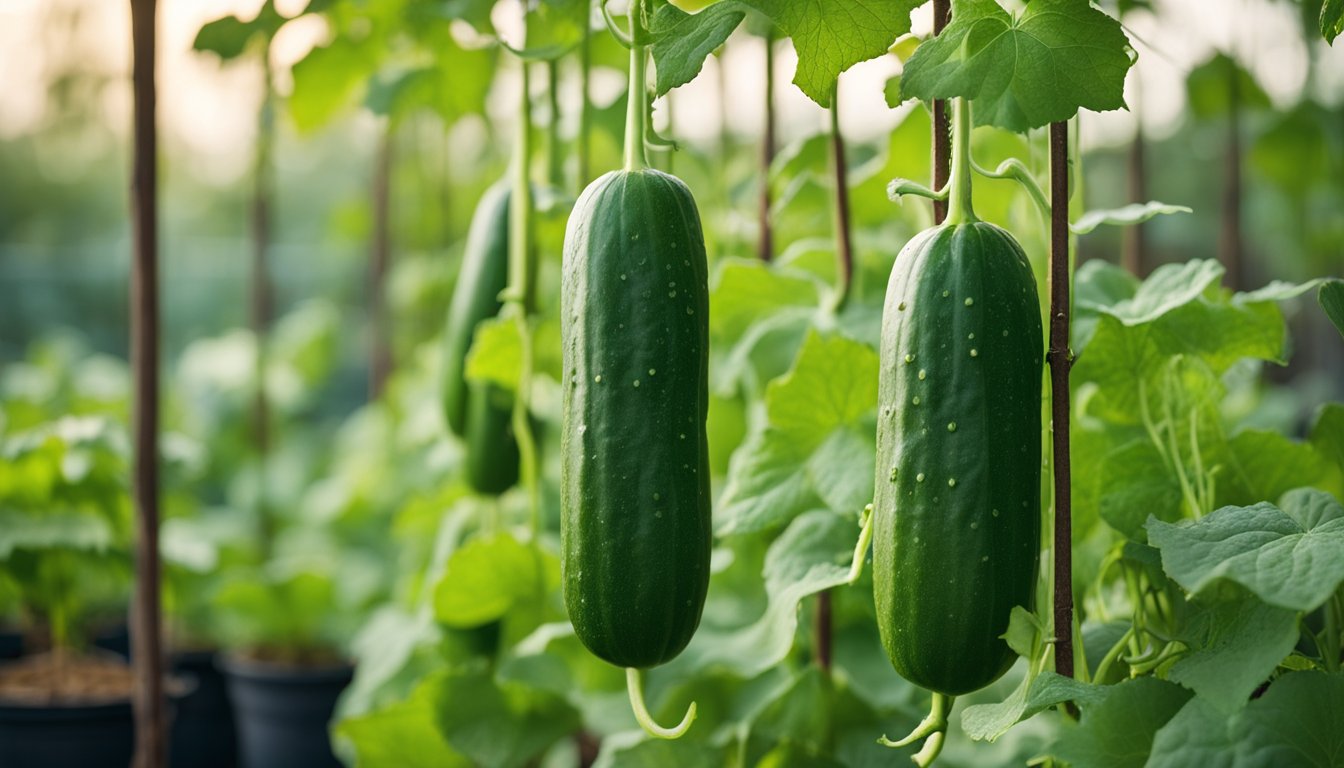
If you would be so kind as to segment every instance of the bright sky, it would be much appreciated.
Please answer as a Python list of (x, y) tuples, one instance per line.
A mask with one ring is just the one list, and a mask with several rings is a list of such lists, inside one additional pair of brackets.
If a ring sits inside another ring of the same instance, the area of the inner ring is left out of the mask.
[[(1217, 48), (1237, 52), (1280, 106), (1293, 102), (1305, 79), (1307, 51), (1300, 38), (1293, 4), (1268, 0), (1159, 0), (1163, 23), (1143, 13), (1128, 21), (1140, 59), (1128, 81), (1127, 100), (1139, 111), (1148, 130), (1158, 137), (1175, 129), (1183, 106), (1185, 73)], [(129, 127), (129, 3), (124, 0), (0, 0), (0, 140), (30, 132), (41, 122), (46, 104), (45, 73), (60, 70), (73, 60), (114, 80), (98, 106), (107, 125)], [(231, 11), (250, 18), (262, 0), (160, 0), (161, 65), (160, 80), (161, 125), (168, 146), (185, 151), (202, 174), (230, 176), (243, 171), (259, 92), (258, 69), (248, 66), (221, 67), (210, 58), (191, 53), (190, 44), (200, 24)], [(888, 130), (898, 117), (882, 103), (882, 85), (899, 65), (888, 57), (856, 66), (842, 77), (841, 103), (843, 128), (855, 139), (870, 139)], [(760, 41), (740, 34), (726, 54), (731, 126), (742, 133), (759, 131), (763, 52)], [(717, 63), (711, 62), (698, 80), (678, 91), (677, 103), (696, 105), (696, 109), (678, 108), (675, 135), (692, 140), (715, 136), (719, 119)], [(777, 97), (786, 139), (817, 130), (824, 119), (821, 111), (792, 86), (780, 88)], [(313, 18), (310, 23), (288, 25), (276, 42), (274, 59), (281, 72), (327, 34), (323, 22)], [(1122, 142), (1132, 130), (1134, 115), (1122, 111), (1084, 119), (1084, 144)], [(1337, 101), (1344, 93), (1344, 42), (1331, 49), (1318, 42), (1321, 52), (1319, 87)], [(791, 78), (794, 64), (791, 52), (775, 57), (781, 84)], [(614, 72), (596, 85), (609, 96), (623, 88), (620, 75)], [(931, 12), (927, 7), (917, 11), (915, 32), (927, 32)], [(50, 18), (78, 19), (71, 34), (52, 27)], [(308, 0), (277, 0), (283, 13), (297, 12)], [(500, 98), (493, 108), (507, 115), (513, 100)]]

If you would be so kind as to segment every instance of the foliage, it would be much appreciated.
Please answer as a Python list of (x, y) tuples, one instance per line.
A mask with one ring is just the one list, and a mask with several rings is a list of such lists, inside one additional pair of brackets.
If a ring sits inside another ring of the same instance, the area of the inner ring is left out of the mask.
[[(463, 766), (886, 765), (901, 758), (873, 742), (916, 725), (928, 698), (894, 674), (877, 639), (871, 581), (852, 561), (872, 488), (878, 330), (884, 285), (900, 245), (932, 222), (925, 203), (889, 204), (889, 180), (929, 178), (929, 112), (909, 99), (973, 98), (975, 158), (987, 167), (1020, 157), (1025, 178), (1040, 183), (1046, 166), (1040, 126), (1087, 110), (1119, 109), (1133, 50), (1117, 21), (1084, 0), (1035, 0), (1027, 5), (958, 0), (944, 36), (897, 45), (903, 71), (887, 88), (895, 128), (876, 142), (852, 142), (846, 159), (856, 253), (849, 303), (838, 311), (829, 136), (802, 130), (761, 169), (756, 148), (725, 127), (723, 147), (693, 141), (656, 161), (686, 179), (699, 201), (711, 259), (709, 424), (715, 532), (709, 599), (697, 634), (683, 655), (647, 675), (654, 717), (671, 719), (697, 700), (701, 719), (676, 743), (645, 738), (630, 715), (622, 673), (588, 654), (569, 627), (559, 592), (560, 246), (574, 190), (587, 183), (571, 160), (581, 141), (568, 95), (552, 121), (549, 86), (531, 93), (536, 120), (500, 113), (518, 70), (510, 45), (536, 70), (556, 61), (564, 95), (586, 49), (595, 83), (622, 75), (626, 55), (582, 1), (528, 2), (526, 37), (500, 39), (520, 4), (475, 0), (327, 0), (286, 19), (267, 1), (252, 20), (226, 16), (201, 29), (195, 48), (241, 67), (301, 15), (326, 26), (326, 37), (273, 84), (295, 83), (277, 106), (301, 134), (280, 139), (284, 221), (302, 220), (277, 252), (295, 251), (266, 349), (237, 324), (235, 286), (209, 280), (208, 301), (170, 318), (171, 362), (165, 390), (163, 542), (173, 639), (213, 643), (295, 661), (346, 655), (359, 665), (331, 729), (351, 765)], [(1344, 406), (1326, 368), (1320, 390), (1284, 378), (1283, 365), (1322, 366), (1344, 335), (1344, 280), (1309, 278), (1338, 273), (1344, 163), (1338, 107), (1309, 97), (1277, 110), (1238, 60), (1219, 54), (1185, 82), (1191, 119), (1153, 146), (1153, 179), (1196, 214), (1147, 225), (1154, 257), (1179, 258), (1141, 278), (1099, 260), (1082, 260), (1076, 273), (1072, 347), (1073, 529), (1078, 680), (1055, 675), (1045, 573), (1035, 613), (1015, 610), (1006, 640), (1023, 661), (986, 690), (960, 698), (942, 763), (951, 766), (1020, 765), (1043, 757), (1076, 765), (1328, 764), (1338, 751), (1344, 587)], [(129, 549), (126, 438), (130, 379), (121, 360), (58, 333), (34, 342), (0, 374), (0, 618), (70, 626), (69, 643), (95, 615), (125, 609)], [(536, 187), (539, 314), (530, 327), (531, 379), (524, 380), (524, 336), (513, 321), (483, 323), (466, 362), (469, 378), (529, 392), (542, 461), (538, 531), (525, 492), (479, 497), (462, 480), (463, 445), (446, 433), (437, 400), (443, 308), (455, 278), (466, 214), (507, 162), (506, 137), (518, 124), (555, 132), (556, 176)], [(913, 0), (654, 2), (652, 4), (653, 91), (663, 95), (691, 81), (743, 23), (797, 50), (796, 85), (817, 104), (829, 105), (840, 73), (885, 53), (908, 31)], [(360, 277), (366, 189), (321, 196), (371, 144), (360, 111), (405, 147), (393, 169), (394, 264), (390, 290), (398, 368), (381, 398), (364, 402)], [(1233, 106), (1245, 111), (1248, 235), (1273, 281), (1256, 291), (1229, 291), (1211, 254), (1217, 175), (1188, 172)], [(70, 205), (102, 210), (55, 181), (38, 161), (62, 145), (35, 141), (0, 154), (5, 175), (26, 180), (22, 195), (0, 190), (4, 238), (65, 246), (90, 226)], [(1075, 201), (1108, 206), (1074, 218), (1084, 253), (1110, 253), (1100, 224), (1132, 224), (1182, 207), (1116, 199), (1113, 152), (1074, 158)], [(1046, 233), (1038, 208), (1019, 185), (990, 180), (976, 183), (976, 210), (1020, 239), (1044, 291)], [(615, 162), (627, 103), (593, 92), (587, 115), (593, 172)], [(216, 212), (169, 227), (234, 235), (243, 203), (199, 182), (188, 206)], [(758, 186), (768, 185), (777, 259), (752, 261)], [(259, 386), (274, 413), (263, 461), (249, 415)], [(817, 665), (819, 595), (830, 599), (830, 671)], [(1340, 2), (1326, 0), (1318, 22), (1327, 41), (1339, 33)], [(211, 265), (244, 261), (234, 249), (208, 252)], [(1157, 13), (1148, 2), (1118, 2), (1117, 13)], [(199, 241), (173, 239), (171, 252), (184, 258)], [(249, 374), (259, 353), (268, 357), (265, 382)], [(679, 126), (697, 108), (678, 93)]]

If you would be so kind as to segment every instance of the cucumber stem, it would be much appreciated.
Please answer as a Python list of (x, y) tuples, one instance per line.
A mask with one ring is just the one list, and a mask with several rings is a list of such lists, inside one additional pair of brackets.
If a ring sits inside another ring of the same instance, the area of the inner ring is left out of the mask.
[(638, 723), (650, 736), (670, 740), (679, 738), (687, 732), (696, 718), (697, 704), (692, 702), (680, 723), (676, 727), (668, 728), (658, 725), (649, 713), (645, 704), (642, 686), (642, 670), (630, 666), (626, 670), (628, 691), (633, 712)]
[(640, 20), (645, 6), (643, 0), (630, 0), (629, 12), (630, 58), (630, 72), (624, 149), (625, 171), (634, 171), (646, 169), (648, 164), (644, 141), (648, 110), (646, 80), (646, 36)]
[(965, 98), (953, 99), (952, 164), (951, 168), (948, 212), (943, 222), (949, 224), (964, 224), (978, 221), (972, 207), (971, 121), (970, 104)]

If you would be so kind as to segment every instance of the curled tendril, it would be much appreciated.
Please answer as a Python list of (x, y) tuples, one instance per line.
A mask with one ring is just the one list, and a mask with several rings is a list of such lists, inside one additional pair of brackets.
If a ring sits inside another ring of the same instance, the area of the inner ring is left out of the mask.
[(879, 744), (893, 748), (908, 746), (922, 739), (926, 740), (921, 748), (912, 758), (916, 765), (925, 768), (933, 763), (940, 753), (944, 742), (948, 724), (948, 716), (954, 701), (953, 697), (935, 692), (932, 699), (930, 712), (910, 734), (898, 741), (891, 741), (884, 736), (878, 740)]
[(682, 737), (689, 729), (696, 717), (697, 705), (692, 702), (682, 720), (677, 726), (670, 728), (662, 727), (654, 721), (645, 704), (642, 687), (642, 672), (637, 668), (631, 667), (626, 669), (628, 691), (633, 711), (637, 721), (648, 734), (657, 738), (672, 740)]

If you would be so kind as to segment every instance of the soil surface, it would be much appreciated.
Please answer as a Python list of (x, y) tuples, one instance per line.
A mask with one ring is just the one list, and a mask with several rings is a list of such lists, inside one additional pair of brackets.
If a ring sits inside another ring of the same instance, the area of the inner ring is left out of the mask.
[(59, 705), (83, 705), (109, 703), (128, 699), (132, 693), (133, 679), (131, 668), (121, 658), (106, 656), (87, 656), (48, 652), (25, 657), (16, 661), (0, 665), (0, 703), (40, 706)]

